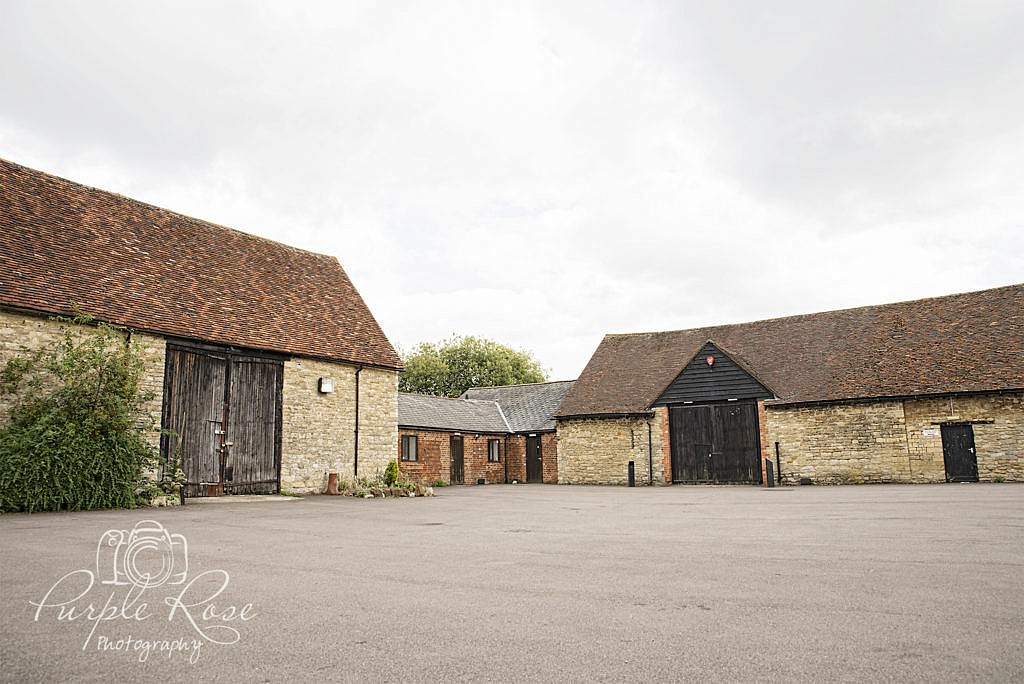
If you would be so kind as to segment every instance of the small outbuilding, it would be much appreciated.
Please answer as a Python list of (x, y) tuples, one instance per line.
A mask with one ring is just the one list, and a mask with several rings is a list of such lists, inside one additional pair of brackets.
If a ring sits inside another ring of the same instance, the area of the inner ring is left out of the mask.
[(562, 401), (575, 382), (570, 380), (469, 389), (462, 396), (467, 399), (494, 401), (499, 405), (509, 425), (508, 452), (508, 469), (510, 480), (529, 483), (545, 483), (554, 484), (558, 482), (557, 446), (555, 414)]
[(502, 483), (507, 481), (507, 459), (509, 427), (498, 405), (492, 401), (481, 401), (405, 393), (398, 393), (398, 421), (399, 425), (398, 456), (399, 472), (405, 476), (423, 484), (431, 484), (442, 481), (448, 484), (475, 484)]
[(573, 381), (553, 382), (469, 389), (458, 399), (424, 395), (400, 393), (398, 406), (399, 436), (398, 454), (400, 472), (420, 482), (431, 483), (441, 480), (451, 484), (530, 483), (558, 483), (554, 414)]
[(899, 303), (689, 330), (606, 336), (557, 412), (558, 478), (561, 483), (626, 483), (631, 461), (638, 483), (806, 483), (1024, 481), (1024, 284), (982, 291)]
[[(165, 460), (178, 454), (187, 478), (186, 495), (324, 491), (329, 471), (347, 477), (381, 470), (392, 457), (397, 434), (397, 383), (400, 359), (336, 258), (312, 253), (0, 160), (0, 365), (25, 346), (35, 347), (57, 338), (61, 326), (51, 318), (79, 313), (122, 327), (145, 347), (145, 385), (155, 395), (149, 409), (165, 431), (151, 436)], [(0, 403), (0, 421), (4, 420), (10, 406)]]

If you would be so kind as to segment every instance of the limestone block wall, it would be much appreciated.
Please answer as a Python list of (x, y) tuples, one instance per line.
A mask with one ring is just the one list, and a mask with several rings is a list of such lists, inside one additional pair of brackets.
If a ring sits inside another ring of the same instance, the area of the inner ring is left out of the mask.
[[(297, 357), (285, 362), (282, 427), (281, 490), (299, 493), (325, 492), (328, 473), (337, 472), (343, 480), (355, 477), (355, 366)], [(398, 372), (365, 367), (360, 374), (358, 476), (371, 476), (395, 457), (395, 445), (398, 439), (397, 420), (397, 396)], [(320, 377), (332, 378), (335, 388), (333, 393), (319, 393), (318, 384)]]
[(911, 467), (906, 448), (906, 425), (901, 401), (882, 401), (866, 404), (833, 404), (784, 408), (767, 407), (768, 441), (780, 444), (780, 467), (784, 484), (796, 484), (803, 478), (809, 478), (815, 483), (826, 484), (910, 481)]
[[(44, 316), (0, 310), (0, 369), (12, 358), (22, 353), (23, 348), (35, 349), (57, 341), (62, 337), (65, 324)], [(153, 419), (146, 434), (148, 440), (154, 447), (159, 448), (159, 431), (161, 412), (166, 342), (163, 338), (134, 332), (130, 339), (135, 343), (139, 344), (144, 363), (144, 368), (141, 387), (153, 395), (143, 406)], [(8, 419), (15, 397), (3, 396), (0, 400), (0, 425)], [(87, 333), (90, 328), (80, 325), (82, 333)]]
[(634, 460), (637, 485), (649, 483), (649, 454), (653, 456), (654, 484), (665, 483), (665, 469), (662, 448), (663, 431), (656, 416), (649, 418), (640, 416), (603, 419), (572, 419), (559, 421), (557, 432), (557, 475), (559, 484), (627, 484), (628, 462)]
[(907, 427), (908, 447), (916, 479), (923, 481), (943, 482), (945, 477), (940, 423), (972, 423), (980, 481), (1024, 481), (1024, 391), (1011, 394), (967, 396), (910, 400), (904, 402)]
[(783, 483), (796, 485), (802, 477), (823, 484), (882, 482), (928, 483), (945, 481), (941, 423), (971, 423), (974, 433), (980, 481), (1024, 481), (1024, 393), (896, 400), (795, 407), (768, 407), (766, 412), (769, 444), (779, 443)]
[(141, 385), (143, 391), (149, 393), (150, 397), (144, 405), (148, 414), (153, 417), (152, 429), (147, 432), (148, 440), (156, 449), (160, 449), (160, 426), (162, 410), (165, 368), (166, 342), (164, 338), (140, 333), (133, 333), (131, 337), (132, 342), (139, 345), (144, 364), (144, 372)]

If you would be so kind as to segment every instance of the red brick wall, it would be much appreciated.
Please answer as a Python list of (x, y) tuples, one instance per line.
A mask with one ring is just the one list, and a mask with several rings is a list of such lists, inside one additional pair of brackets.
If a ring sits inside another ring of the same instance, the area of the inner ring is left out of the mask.
[(520, 483), (525, 482), (526, 475), (525, 466), (525, 453), (526, 437), (523, 435), (512, 435), (508, 437), (508, 478), (509, 482), (516, 481)]
[(557, 484), (558, 480), (557, 459), (557, 450), (556, 433), (552, 432), (541, 433), (542, 469), (543, 482), (547, 484)]
[[(451, 462), (450, 442), (452, 433), (446, 432), (400, 429), (395, 458), (398, 462), (400, 472), (406, 477), (425, 484), (431, 484), (438, 480), (449, 481)], [(476, 484), (479, 478), (484, 478), (487, 484), (504, 482), (505, 463), (505, 440), (503, 435), (478, 435), (463, 433), (464, 478), (466, 484)], [(416, 435), (418, 443), (418, 461), (401, 461), (401, 439), (402, 435)], [(488, 463), (488, 439), (498, 439), (500, 443), (500, 463)]]
[(655, 420), (656, 429), (660, 430), (661, 436), (661, 453), (663, 468), (662, 472), (663, 476), (664, 484), (672, 485), (672, 462), (669, 415), (669, 409), (665, 406), (655, 408)]
[(764, 400), (757, 400), (757, 415), (760, 435), (759, 436), (761, 448), (761, 457), (762, 485), (768, 486), (766, 459), (773, 458), (773, 450), (769, 442), (768, 427), (765, 405)]
[[(557, 484), (558, 480), (557, 447), (557, 439), (555, 431), (538, 433), (541, 439), (542, 477), (544, 483)], [(509, 482), (516, 481), (523, 484), (526, 480), (526, 472), (525, 457), (527, 436), (520, 434), (509, 436), (508, 461), (509, 465), (508, 474)]]

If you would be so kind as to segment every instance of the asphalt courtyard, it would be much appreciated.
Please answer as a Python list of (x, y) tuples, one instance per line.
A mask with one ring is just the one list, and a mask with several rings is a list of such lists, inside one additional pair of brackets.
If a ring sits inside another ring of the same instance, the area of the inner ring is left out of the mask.
[(809, 487), (769, 489), (734, 487), (607, 488), (521, 485), (447, 488), (431, 499), (278, 498), (206, 501), (175, 509), (0, 516), (2, 619), (0, 623), (0, 679), (7, 681), (422, 681), (970, 681), (1024, 681), (1024, 485), (974, 485)]

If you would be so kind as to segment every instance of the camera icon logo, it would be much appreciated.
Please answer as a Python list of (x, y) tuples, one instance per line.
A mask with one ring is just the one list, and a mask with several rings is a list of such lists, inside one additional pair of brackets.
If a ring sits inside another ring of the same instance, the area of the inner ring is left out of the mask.
[(188, 572), (188, 550), (187, 541), (183, 535), (170, 533), (160, 522), (152, 520), (141, 520), (130, 530), (109, 530), (102, 535), (97, 546), (96, 559), (97, 576), (105, 585), (132, 585), (141, 589), (183, 584), (186, 580)]

